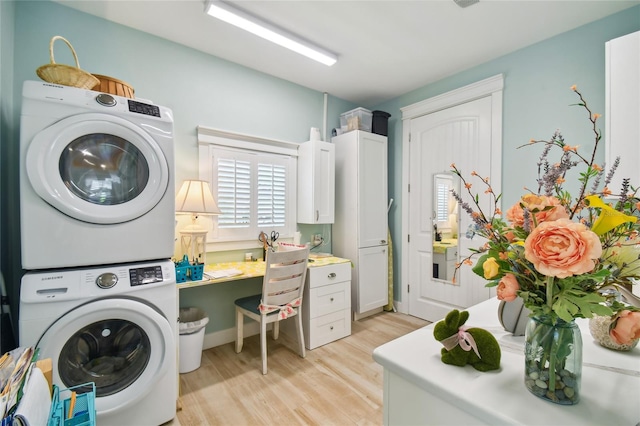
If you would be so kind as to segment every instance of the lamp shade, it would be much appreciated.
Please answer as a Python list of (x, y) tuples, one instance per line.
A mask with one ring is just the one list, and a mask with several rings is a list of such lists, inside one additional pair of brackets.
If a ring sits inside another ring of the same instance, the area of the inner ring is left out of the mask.
[(210, 188), (209, 183), (205, 181), (195, 180), (186, 180), (182, 185), (176, 196), (176, 212), (181, 213), (189, 213), (197, 215), (217, 215), (221, 214), (213, 197)]

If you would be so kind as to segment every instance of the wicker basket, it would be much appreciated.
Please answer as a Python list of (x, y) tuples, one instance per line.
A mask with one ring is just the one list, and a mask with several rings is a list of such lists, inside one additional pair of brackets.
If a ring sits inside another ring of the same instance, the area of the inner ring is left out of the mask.
[(97, 85), (92, 88), (92, 90), (101, 92), (125, 97), (130, 98), (134, 98), (134, 90), (132, 86), (125, 82), (108, 76), (93, 74), (99, 81)]
[[(98, 79), (89, 73), (80, 69), (78, 58), (76, 53), (70, 42), (63, 37), (59, 36), (53, 36), (49, 44), (50, 60), (51, 63), (40, 67), (36, 70), (36, 74), (43, 80), (47, 82), (86, 89), (90, 89), (99, 83)], [(73, 55), (76, 65), (75, 67), (61, 64), (56, 64), (54, 57), (53, 48), (55, 40), (62, 40), (68, 45)]]

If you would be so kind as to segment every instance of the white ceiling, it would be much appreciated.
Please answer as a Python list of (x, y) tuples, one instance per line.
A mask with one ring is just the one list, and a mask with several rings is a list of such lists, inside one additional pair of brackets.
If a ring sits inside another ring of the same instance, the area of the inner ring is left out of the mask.
[(640, 0), (485, 0), (463, 9), (452, 0), (353, 0), (349, 1), (335, 0), (245, 0), (228, 2), (340, 55), (337, 63), (331, 67), (320, 64), (210, 17), (204, 13), (205, 0), (54, 0), (65, 5), (193, 48), (271, 75), (365, 106), (373, 106), (453, 74), (638, 4)]

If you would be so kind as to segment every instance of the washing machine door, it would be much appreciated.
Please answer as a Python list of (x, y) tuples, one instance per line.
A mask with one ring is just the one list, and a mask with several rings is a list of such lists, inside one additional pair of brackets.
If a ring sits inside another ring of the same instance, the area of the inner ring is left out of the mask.
[(92, 113), (74, 115), (59, 121), (39, 132), (30, 143), (26, 157), (26, 167), (29, 180), (36, 193), (45, 201), (66, 215), (85, 222), (100, 224), (116, 224), (136, 219), (151, 210), (162, 198), (168, 188), (169, 176), (169, 167), (158, 143), (142, 128), (126, 120), (106, 114)]
[(176, 342), (169, 321), (150, 305), (134, 299), (116, 298), (105, 298), (82, 305), (68, 312), (48, 328), (37, 344), (41, 359), (52, 358), (54, 383), (64, 388), (94, 381), (96, 388), (96, 409), (99, 414), (106, 414), (134, 404), (153, 390), (158, 380), (168, 374), (176, 374)]

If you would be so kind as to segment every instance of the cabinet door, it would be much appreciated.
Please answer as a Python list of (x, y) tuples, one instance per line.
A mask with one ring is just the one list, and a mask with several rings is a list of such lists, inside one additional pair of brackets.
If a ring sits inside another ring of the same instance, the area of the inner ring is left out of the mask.
[(321, 142), (316, 144), (314, 155), (314, 198), (316, 223), (323, 224), (332, 224), (334, 220), (335, 179), (335, 147), (332, 143)]
[(359, 132), (358, 153), (358, 248), (376, 246), (387, 243), (388, 222), (387, 215), (387, 138), (365, 132)]
[(358, 313), (363, 313), (384, 306), (388, 303), (388, 247), (385, 245), (374, 247), (364, 248), (359, 250), (358, 259), (357, 304), (356, 308)]
[(320, 141), (311, 141), (300, 144), (298, 154), (297, 222), (311, 224), (330, 224), (334, 223), (335, 191), (335, 146), (331, 143)]

